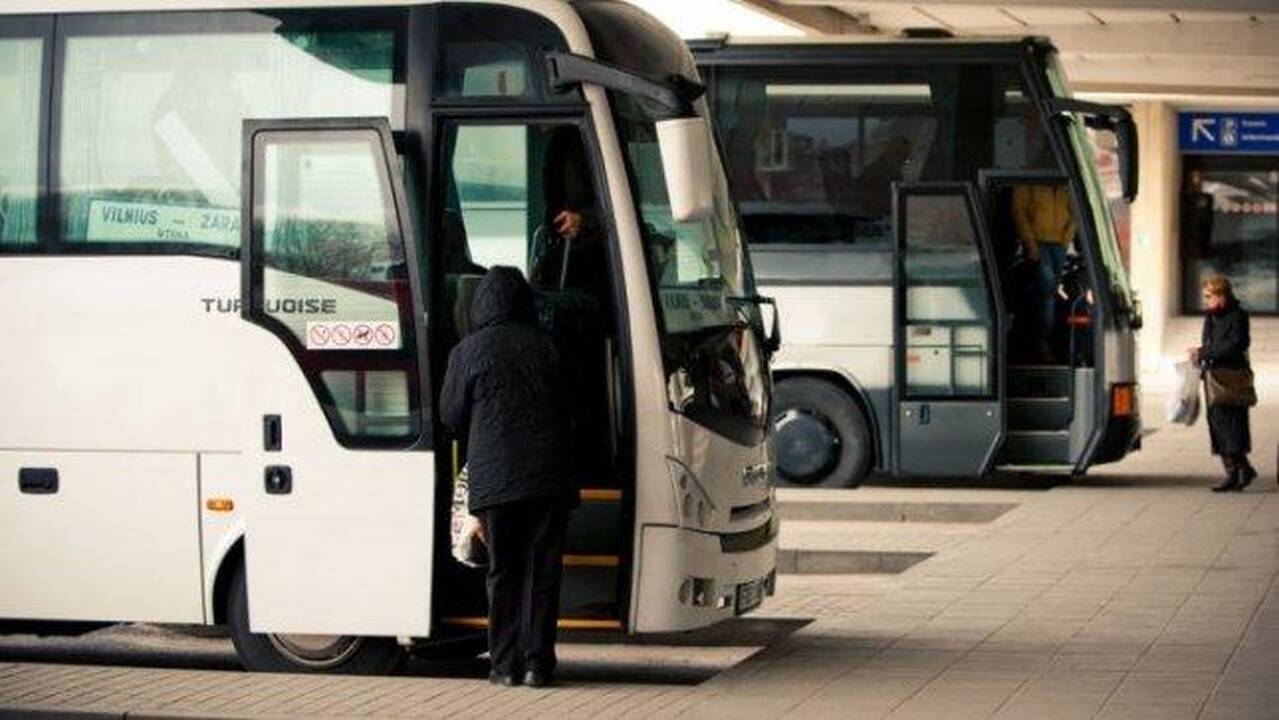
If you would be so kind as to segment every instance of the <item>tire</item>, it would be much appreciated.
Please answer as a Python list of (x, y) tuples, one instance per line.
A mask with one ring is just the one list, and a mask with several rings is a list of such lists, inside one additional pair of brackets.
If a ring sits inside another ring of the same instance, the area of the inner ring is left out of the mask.
[(868, 422), (858, 403), (845, 391), (832, 383), (814, 378), (800, 377), (780, 381), (776, 386), (774, 425), (779, 485), (793, 487), (857, 487), (870, 471), (873, 452)]
[(395, 639), (378, 637), (257, 634), (250, 631), (245, 566), (241, 562), (234, 572), (228, 591), (227, 619), (232, 641), (241, 662), (247, 670), (257, 672), (322, 673), (361, 675), (388, 675), (398, 666), (404, 654)]

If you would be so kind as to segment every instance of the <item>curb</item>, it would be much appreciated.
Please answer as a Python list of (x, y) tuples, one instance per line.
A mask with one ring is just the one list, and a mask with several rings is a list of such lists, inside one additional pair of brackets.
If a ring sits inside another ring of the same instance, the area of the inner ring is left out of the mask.
[(14, 706), (16, 707), (0, 708), (0, 720), (23, 720), (29, 718), (38, 718), (48, 720), (98, 720), (102, 719), (123, 720), (128, 717), (127, 713), (91, 711), (77, 711), (32, 707)]

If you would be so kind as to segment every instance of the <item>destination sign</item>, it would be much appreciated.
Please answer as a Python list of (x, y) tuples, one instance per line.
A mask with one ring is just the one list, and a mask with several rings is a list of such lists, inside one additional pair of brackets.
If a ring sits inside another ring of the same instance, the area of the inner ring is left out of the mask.
[(88, 237), (104, 241), (133, 242), (188, 242), (236, 247), (240, 242), (240, 211), (235, 209), (205, 208), (103, 200), (95, 200), (90, 203)]
[(1183, 152), (1200, 153), (1240, 153), (1279, 154), (1279, 113), (1179, 112), (1179, 146)]

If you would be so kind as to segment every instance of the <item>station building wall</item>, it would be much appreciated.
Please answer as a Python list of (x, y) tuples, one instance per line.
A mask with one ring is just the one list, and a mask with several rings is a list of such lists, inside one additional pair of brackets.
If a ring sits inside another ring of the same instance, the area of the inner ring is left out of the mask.
[[(1252, 357), (1259, 383), (1279, 389), (1279, 217), (1275, 206), (1279, 201), (1279, 155), (1215, 153), (1210, 157), (1183, 151), (1179, 143), (1178, 113), (1203, 110), (1279, 113), (1279, 102), (1272, 106), (1229, 106), (1205, 97), (1202, 101), (1141, 100), (1129, 103), (1139, 128), (1141, 144), (1139, 199), (1131, 207), (1130, 273), (1144, 308), (1145, 324), (1140, 336), (1143, 383), (1152, 388), (1168, 387), (1173, 378), (1173, 364), (1184, 358), (1186, 348), (1198, 345), (1203, 316), (1189, 305), (1197, 289), (1195, 279), (1202, 264), (1216, 262), (1236, 285), (1246, 288), (1246, 305), (1252, 313)], [(1234, 202), (1226, 208), (1220, 180), (1224, 173), (1236, 181), (1246, 181), (1258, 192), (1246, 208)], [(1199, 169), (1200, 175), (1193, 191), (1190, 174)], [(1208, 233), (1215, 239), (1207, 247), (1201, 244)], [(1204, 208), (1205, 195), (1214, 196)], [(1238, 218), (1247, 215), (1246, 227)], [(1207, 209), (1216, 222), (1205, 217)]]

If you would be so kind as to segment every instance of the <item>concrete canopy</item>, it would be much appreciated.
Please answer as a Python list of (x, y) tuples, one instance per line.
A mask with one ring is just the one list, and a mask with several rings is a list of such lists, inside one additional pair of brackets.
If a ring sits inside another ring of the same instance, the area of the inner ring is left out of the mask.
[(1015, 0), (1008, 2), (980, 3), (961, 0), (733, 0), (739, 4), (802, 28), (809, 36), (858, 35), (894, 36), (909, 28), (941, 29), (959, 36), (1047, 35), (1059, 49), (1073, 88), (1082, 92), (1164, 96), (1274, 97), (1279, 95), (1279, 0)]

